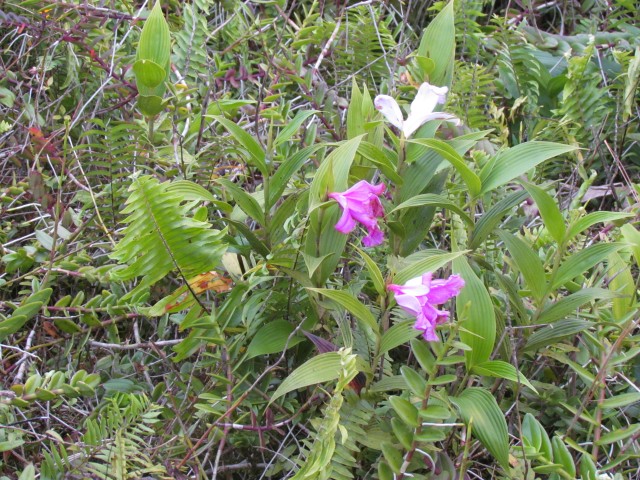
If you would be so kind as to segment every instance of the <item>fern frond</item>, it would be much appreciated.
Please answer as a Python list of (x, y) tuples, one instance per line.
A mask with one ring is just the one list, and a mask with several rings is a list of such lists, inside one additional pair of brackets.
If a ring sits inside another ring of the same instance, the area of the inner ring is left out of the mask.
[(343, 390), (357, 374), (356, 355), (351, 353), (351, 349), (340, 349), (342, 369), (337, 384), (328, 404), (325, 408), (321, 420), (315, 426), (317, 432), (313, 444), (306, 442), (303, 454), (305, 460), (302, 464), (300, 469), (291, 480), (313, 479), (322, 480), (334, 478), (331, 465), (336, 447), (336, 437), (344, 439), (348, 437), (348, 433), (340, 424), (340, 411), (343, 404)]
[(165, 478), (166, 470), (163, 466), (153, 462), (145, 450), (148, 438), (156, 432), (152, 427), (157, 422), (162, 408), (150, 402), (146, 396), (141, 394), (116, 394), (109, 398), (103, 407), (97, 412), (96, 417), (87, 419), (84, 426), (85, 430), (80, 442), (67, 449), (62, 445), (50, 445), (49, 452), (45, 452), (41, 470), (41, 479), (71, 478), (75, 473), (85, 478), (93, 478), (106, 480), (137, 479), (149, 475), (157, 475), (153, 478)]
[(332, 478), (336, 480), (349, 480), (355, 478), (362, 478), (357, 474), (358, 461), (357, 456), (360, 451), (359, 445), (363, 444), (364, 440), (367, 435), (366, 428), (374, 414), (374, 410), (371, 404), (365, 400), (359, 398), (354, 402), (344, 402), (340, 412), (340, 430), (347, 433), (336, 445), (335, 453), (332, 460), (331, 467), (333, 471)]
[(210, 8), (214, 2), (211, 0), (194, 0), (190, 3), (185, 3), (182, 11), (184, 23), (182, 30), (178, 32), (174, 35), (175, 42), (174, 47), (175, 63), (179, 71), (189, 83), (194, 84), (202, 77), (206, 78), (209, 73), (207, 54), (206, 48), (201, 48), (205, 44), (209, 28), (207, 20)]
[(602, 78), (595, 63), (590, 61), (595, 49), (593, 42), (585, 50), (583, 55), (572, 57), (568, 62), (567, 81), (564, 87), (561, 106), (555, 113), (561, 117), (560, 123), (566, 125), (572, 135), (580, 141), (585, 142), (600, 128), (606, 116), (612, 109), (612, 101), (609, 97), (607, 88), (600, 88)]
[(171, 190), (170, 182), (160, 183), (149, 175), (135, 178), (130, 188), (131, 193), (123, 213), (130, 215), (124, 220), (128, 225), (124, 231), (124, 236), (116, 246), (112, 258), (128, 266), (111, 271), (111, 280), (127, 281), (140, 276), (144, 277), (138, 285), (122, 298), (130, 298), (162, 279), (171, 272), (176, 270), (186, 279), (210, 270), (217, 265), (226, 246), (222, 241), (223, 232), (212, 229), (210, 224), (187, 216), (194, 206), (192, 202), (184, 202), (179, 194)]

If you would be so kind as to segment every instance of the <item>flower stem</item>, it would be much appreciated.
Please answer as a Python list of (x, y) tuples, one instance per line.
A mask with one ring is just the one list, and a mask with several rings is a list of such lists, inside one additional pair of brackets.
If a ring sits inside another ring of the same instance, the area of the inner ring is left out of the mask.
[[(423, 397), (421, 408), (423, 410), (427, 408), (431, 392), (433, 386), (431, 382), (436, 378), (438, 371), (438, 363), (444, 358), (451, 347), (453, 341), (456, 337), (456, 331), (455, 326), (451, 331), (430, 370), (427, 377), (427, 383)], [(415, 438), (422, 433), (423, 426), (421, 422), (415, 429), (411, 447), (406, 454), (402, 465), (396, 479), (398, 480), (402, 480), (404, 477), (418, 446), (418, 440)]]

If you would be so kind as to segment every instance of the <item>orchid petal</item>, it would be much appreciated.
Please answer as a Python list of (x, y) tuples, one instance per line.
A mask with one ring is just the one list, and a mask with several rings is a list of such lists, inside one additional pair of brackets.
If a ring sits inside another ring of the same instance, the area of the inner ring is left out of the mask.
[(442, 280), (437, 280), (432, 283), (428, 296), (429, 303), (437, 305), (442, 304), (458, 294), (464, 285), (464, 281), (459, 275), (451, 275), (446, 281)]
[(335, 224), (335, 229), (341, 233), (348, 234), (355, 229), (356, 225), (355, 219), (353, 218), (349, 209), (345, 209), (339, 221)]
[(422, 306), (416, 296), (410, 295), (406, 295), (400, 294), (395, 296), (396, 301), (401, 308), (407, 312), (413, 315), (422, 315)]
[(385, 95), (377, 95), (374, 101), (375, 108), (380, 111), (390, 123), (400, 129), (403, 129), (403, 114), (396, 100), (389, 96)]
[(362, 241), (365, 247), (372, 247), (376, 246), (380, 244), (384, 241), (384, 233), (380, 230), (377, 225), (370, 230), (368, 235), (364, 237)]
[(410, 110), (410, 116), (415, 116), (419, 117), (433, 112), (437, 104), (443, 104), (446, 100), (446, 95), (448, 92), (448, 86), (437, 87), (424, 82), (420, 87), (413, 102), (412, 102)]

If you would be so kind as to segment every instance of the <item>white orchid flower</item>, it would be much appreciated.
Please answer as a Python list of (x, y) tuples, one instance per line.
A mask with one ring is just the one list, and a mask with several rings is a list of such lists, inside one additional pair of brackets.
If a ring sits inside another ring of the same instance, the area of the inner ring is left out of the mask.
[(433, 112), (437, 104), (443, 104), (446, 100), (446, 95), (448, 91), (448, 86), (436, 87), (426, 82), (421, 85), (415, 98), (411, 104), (409, 116), (404, 121), (401, 109), (395, 99), (387, 95), (379, 95), (375, 98), (374, 103), (375, 107), (383, 114), (390, 123), (400, 129), (403, 133), (405, 138), (407, 138), (426, 122), (432, 120), (442, 120), (451, 121), (458, 125), (460, 124), (460, 120), (452, 114), (441, 112)]

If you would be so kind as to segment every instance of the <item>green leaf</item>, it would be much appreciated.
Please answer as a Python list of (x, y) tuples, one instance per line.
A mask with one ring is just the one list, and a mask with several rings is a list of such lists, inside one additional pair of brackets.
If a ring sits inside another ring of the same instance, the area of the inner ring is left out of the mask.
[(546, 460), (550, 462), (553, 460), (551, 442), (545, 430), (535, 417), (529, 413), (526, 413), (522, 425), (522, 439), (524, 445), (532, 447), (536, 452), (541, 453)]
[(158, 114), (164, 109), (163, 100), (162, 96), (152, 95), (139, 95), (137, 100), (137, 104), (142, 114), (148, 117), (152, 117)]
[(247, 349), (247, 360), (256, 356), (283, 352), (285, 347), (290, 348), (304, 340), (300, 337), (293, 337), (286, 343), (294, 329), (293, 325), (284, 320), (276, 320), (261, 327), (253, 338)]
[(301, 149), (283, 162), (280, 165), (270, 181), (269, 203), (269, 207), (275, 204), (281, 197), (291, 176), (297, 172), (302, 167), (312, 154), (323, 146), (320, 144), (316, 144)]
[(555, 322), (577, 311), (577, 309), (586, 303), (598, 299), (608, 299), (613, 298), (617, 295), (608, 290), (599, 288), (586, 288), (561, 299), (551, 304), (542, 311), (536, 321), (538, 324), (546, 324)]
[(597, 480), (597, 468), (590, 455), (586, 454), (583, 454), (580, 463), (580, 474), (581, 480)]
[(539, 393), (537, 391), (525, 376), (514, 366), (506, 362), (498, 360), (488, 360), (488, 361), (475, 365), (471, 369), (472, 373), (480, 375), (507, 379), (526, 386), (536, 393)]
[(186, 201), (192, 200), (201, 201), (207, 201), (214, 205), (215, 207), (228, 213), (229, 213), (233, 210), (232, 206), (215, 198), (213, 194), (200, 185), (191, 181), (185, 180), (178, 180), (168, 185), (167, 189), (169, 192), (173, 192), (181, 196)]
[(308, 119), (310, 116), (314, 115), (319, 112), (316, 110), (308, 110), (304, 111), (299, 111), (294, 118), (290, 121), (286, 127), (282, 129), (274, 141), (274, 148), (276, 148), (280, 145), (289, 140), (298, 130), (304, 121)]
[(413, 440), (413, 429), (409, 427), (403, 422), (397, 418), (391, 418), (391, 424), (393, 432), (400, 442), (404, 448), (408, 450), (411, 449), (412, 444)]
[(7, 319), (0, 321), (0, 341), (2, 341), (12, 334), (17, 332), (26, 324), (29, 319), (26, 315), (13, 315)]
[(355, 249), (363, 259), (370, 277), (378, 294), (382, 296), (386, 296), (386, 292), (385, 283), (382, 274), (378, 266), (369, 255), (359, 248), (354, 246)]
[(273, 402), (282, 396), (297, 389), (320, 383), (338, 379), (342, 370), (341, 355), (337, 352), (328, 352), (314, 357), (309, 360), (293, 371), (279, 386), (274, 393), (269, 403)]
[(322, 288), (309, 288), (309, 290), (319, 293), (336, 302), (350, 312), (358, 320), (365, 326), (369, 328), (378, 335), (379, 328), (376, 320), (371, 311), (358, 300), (349, 292)]
[(25, 443), (25, 441), (21, 439), (14, 439), (16, 440), (11, 440), (0, 442), (0, 452), (5, 452), (13, 450), (19, 447)]
[(487, 163), (480, 172), (480, 177), (482, 184), (482, 194), (487, 193), (498, 187), (503, 185), (518, 177), (543, 162), (556, 156), (573, 151), (576, 147), (549, 142), (534, 141), (520, 144), (500, 152)]
[(528, 196), (526, 191), (516, 191), (509, 194), (484, 213), (476, 225), (469, 239), (468, 248), (475, 249), (486, 239), (488, 235), (492, 233), (504, 216), (508, 213), (516, 206), (523, 202)]
[(548, 231), (558, 244), (562, 243), (564, 239), (566, 230), (565, 222), (555, 199), (541, 188), (535, 185), (524, 182), (521, 182), (536, 204), (543, 220), (544, 224)]
[(380, 480), (394, 480), (395, 478), (393, 471), (390, 466), (386, 463), (382, 461), (380, 461), (378, 465), (378, 476)]
[[(18, 479), (19, 480), (35, 480), (35, 473), (36, 473), (34, 465), (30, 462), (24, 469), (20, 475)], [(21, 444), (25, 442), (21, 441), (20, 441)], [(2, 451), (1, 448), (0, 451)]]
[(610, 255), (616, 252), (625, 246), (625, 244), (619, 243), (599, 243), (586, 248), (575, 253), (565, 260), (558, 269), (552, 283), (552, 288), (556, 289), (562, 286), (569, 281), (582, 274), (597, 264), (603, 261)]
[(560, 320), (537, 331), (530, 336), (525, 346), (524, 351), (534, 351), (542, 347), (555, 345), (560, 340), (567, 337), (572, 337), (576, 334), (591, 327), (595, 323), (576, 318), (567, 318), (569, 319)]
[(373, 392), (382, 392), (399, 390), (403, 391), (407, 390), (408, 387), (404, 378), (400, 375), (393, 375), (395, 376), (384, 377), (379, 381), (373, 384), (372, 385), (370, 390)]
[(400, 370), (403, 377), (406, 383), (409, 387), (412, 393), (419, 398), (424, 399), (427, 383), (426, 379), (414, 370), (408, 366), (403, 365)]
[(545, 295), (547, 286), (544, 268), (543, 264), (532, 245), (529, 244), (522, 239), (504, 231), (500, 231), (499, 236), (505, 244), (515, 263), (525, 280), (527, 286), (531, 291), (532, 295), (537, 301), (541, 301)]
[(266, 155), (259, 143), (248, 133), (234, 122), (222, 116), (213, 116), (213, 118), (225, 127), (229, 132), (240, 144), (250, 156), (250, 163), (256, 167), (265, 176), (269, 175), (269, 170), (266, 161)]
[(640, 431), (640, 424), (634, 424), (630, 426), (625, 428), (617, 429), (602, 435), (600, 439), (594, 442), (597, 445), (607, 445), (613, 443), (622, 441), (634, 435)]
[(434, 365), (435, 367), (436, 360), (431, 352), (429, 347), (427, 343), (420, 339), (412, 339), (410, 343), (412, 351), (414, 355), (418, 361), (423, 370), (427, 373), (432, 372)]
[(415, 321), (405, 322), (397, 323), (387, 330), (382, 336), (378, 356), (381, 356), (396, 347), (405, 343), (418, 336), (421, 332), (414, 328)]
[(365, 120), (362, 115), (363, 97), (361, 92), (357, 84), (356, 77), (353, 75), (351, 97), (347, 113), (347, 138), (350, 140), (366, 133), (364, 126)]
[(168, 66), (170, 61), (171, 47), (170, 31), (161, 8), (160, 2), (157, 0), (145, 22), (141, 33), (136, 56), (136, 60), (149, 60), (162, 67)]
[(402, 285), (411, 279), (415, 278), (427, 272), (433, 272), (460, 257), (466, 253), (466, 251), (457, 251), (459, 252), (446, 253), (442, 252), (432, 253), (419, 260), (412, 263), (398, 272), (394, 277), (393, 281), (397, 284)]
[(429, 385), (444, 385), (455, 382), (458, 378), (456, 375), (452, 374), (444, 374), (446, 375), (441, 375), (436, 377), (428, 382)]
[(408, 200), (401, 203), (386, 215), (388, 216), (400, 210), (410, 208), (428, 206), (434, 206), (448, 209), (456, 213), (469, 225), (473, 226), (473, 222), (469, 216), (456, 204), (443, 196), (435, 194), (421, 194), (413, 197)]
[(416, 439), (420, 442), (429, 443), (434, 443), (443, 441), (448, 437), (444, 429), (437, 427), (424, 427), (420, 434), (416, 435)]
[(384, 151), (373, 144), (362, 140), (358, 149), (358, 153), (375, 165), (390, 181), (397, 185), (403, 185), (403, 178), (398, 175), (396, 171), (396, 166), (394, 163)]
[(265, 222), (263, 209), (255, 198), (240, 187), (234, 183), (225, 178), (217, 178), (215, 181), (224, 187), (230, 194), (242, 210), (250, 217), (261, 225), (264, 225)]
[(146, 60), (142, 59), (136, 61), (133, 66), (134, 73), (136, 77), (136, 81), (141, 83), (148, 88), (155, 88), (162, 84), (167, 77), (167, 73), (161, 65), (159, 65), (151, 60)]
[(481, 192), (481, 182), (479, 177), (467, 165), (461, 155), (457, 153), (453, 147), (445, 142), (437, 139), (413, 139), (408, 142), (419, 144), (430, 148), (435, 151), (452, 164), (452, 166), (456, 169), (467, 186), (472, 197), (476, 197)]
[(404, 422), (411, 427), (417, 427), (420, 423), (418, 416), (418, 411), (416, 407), (411, 403), (407, 400), (401, 397), (397, 396), (389, 396), (389, 402), (394, 410), (402, 420)]
[(630, 244), (634, 256), (637, 264), (640, 265), (640, 232), (635, 227), (630, 224), (626, 224), (621, 227), (621, 232), (626, 242)]
[(633, 214), (621, 212), (596, 211), (588, 214), (575, 221), (569, 226), (569, 230), (567, 236), (567, 240), (571, 240), (576, 236), (597, 223), (608, 223), (633, 217)]
[(631, 269), (630, 260), (627, 254), (624, 258), (617, 253), (613, 253), (607, 258), (608, 270), (607, 275), (609, 278), (609, 289), (620, 294), (621, 296), (613, 299), (612, 311), (614, 321), (619, 322), (623, 322), (635, 307), (633, 299), (635, 299), (636, 287), (633, 275)]
[(506, 420), (495, 399), (491, 394), (482, 388), (472, 387), (466, 389), (457, 397), (450, 397), (451, 402), (458, 408), (462, 417), (468, 428), (471, 428), (472, 435), (478, 439), (496, 459), (505, 471), (509, 473), (509, 441)]
[(563, 470), (569, 474), (574, 479), (576, 475), (576, 467), (573, 462), (573, 458), (569, 452), (569, 450), (560, 437), (555, 436), (551, 441), (551, 445), (553, 448), (553, 461), (562, 465)]
[(473, 350), (464, 352), (467, 368), (471, 369), (474, 365), (483, 363), (488, 360), (493, 350), (496, 332), (496, 319), (491, 298), (485, 286), (473, 271), (464, 257), (458, 257), (453, 262), (453, 271), (461, 276), (465, 280), (465, 285), (456, 299), (456, 310), (459, 321), (463, 321), (462, 325), (464, 329), (459, 332), (461, 341), (470, 346)]
[(342, 143), (339, 147), (332, 151), (323, 161), (313, 177), (313, 181), (310, 190), (310, 199), (309, 212), (315, 210), (319, 205), (325, 201), (329, 192), (342, 192), (347, 190), (349, 171), (363, 136), (360, 136)]
[[(453, 74), (455, 51), (455, 41), (454, 2), (449, 2), (437, 15), (424, 31), (421, 41), (416, 53), (419, 57), (426, 57), (430, 59), (434, 62), (434, 67), (429, 76), (430, 83), (439, 86), (451, 86)], [(419, 81), (425, 80), (423, 79), (416, 79)]]
[(402, 456), (398, 450), (392, 445), (388, 443), (383, 443), (381, 448), (385, 459), (388, 463), (393, 472), (399, 472), (402, 465)]
[(640, 392), (632, 392), (628, 393), (622, 394), (612, 397), (608, 398), (601, 402), (600, 408), (605, 409), (621, 408), (630, 405), (634, 403), (640, 402)]
[(424, 409), (419, 411), (420, 417), (427, 419), (443, 420), (447, 420), (453, 415), (446, 407), (439, 405), (430, 405)]

